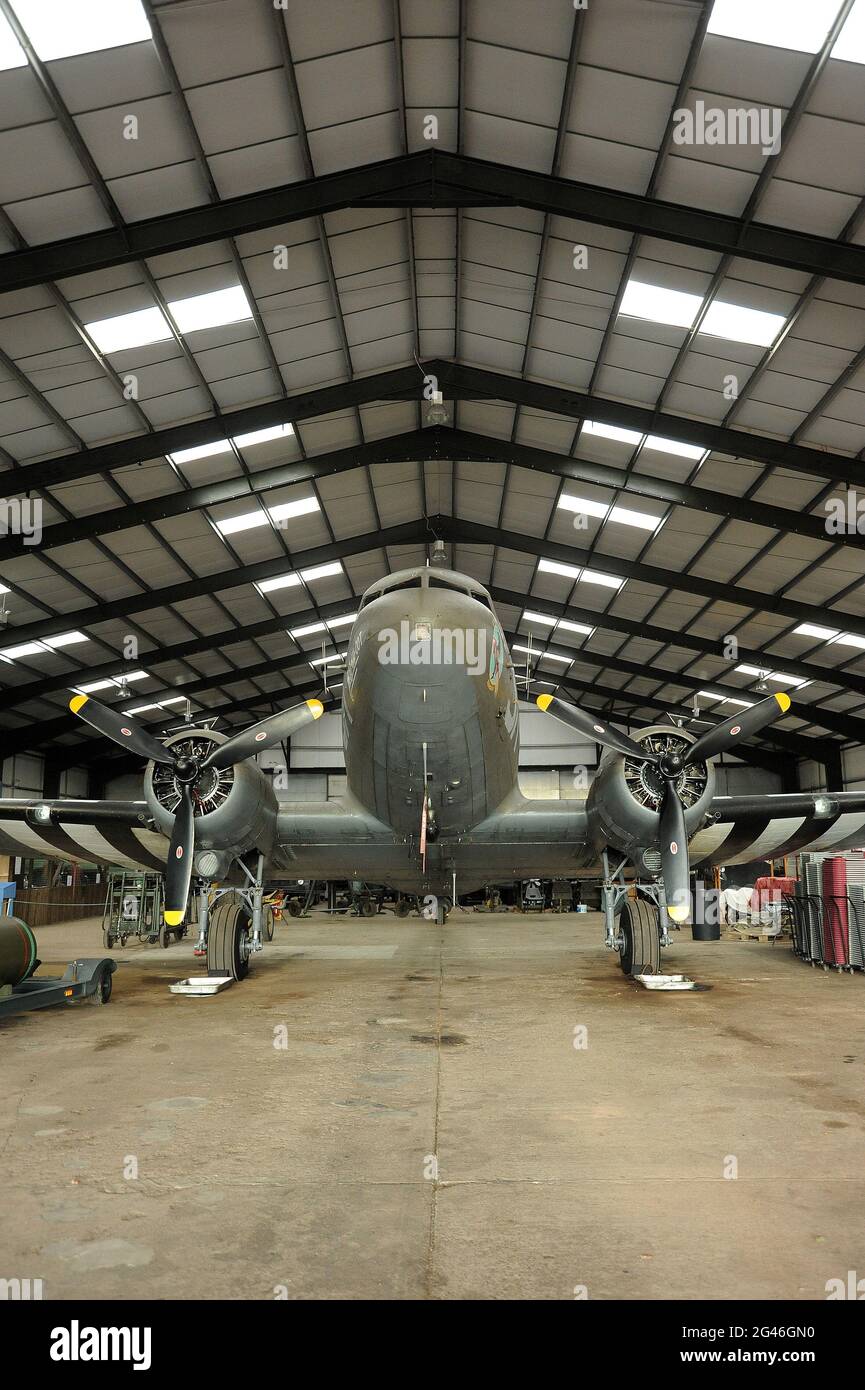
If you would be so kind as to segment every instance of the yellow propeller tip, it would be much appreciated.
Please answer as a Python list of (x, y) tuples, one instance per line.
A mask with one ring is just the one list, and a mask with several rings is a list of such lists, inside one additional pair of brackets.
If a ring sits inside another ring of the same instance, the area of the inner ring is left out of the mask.
[(782, 693), (775, 693), (774, 697), (783, 712), (787, 712), (791, 706), (791, 699), (786, 693), (780, 692)]
[(668, 904), (667, 909), (668, 914), (673, 921), (678, 922), (682, 922), (686, 920), (688, 916), (688, 910), (687, 906), (669, 906)]
[(318, 719), (323, 714), (324, 708), (323, 704), (318, 699), (311, 699), (306, 702), (308, 707), (311, 712), (314, 719)]
[(70, 700), (69, 707), (73, 713), (77, 714), (88, 700), (88, 696), (84, 694), (77, 694)]
[(547, 711), (555, 696), (548, 694), (544, 694), (537, 696), (536, 703), (541, 710)]
[(183, 911), (173, 911), (165, 910), (164, 915), (165, 924), (170, 927), (176, 927), (182, 924), (184, 915)]

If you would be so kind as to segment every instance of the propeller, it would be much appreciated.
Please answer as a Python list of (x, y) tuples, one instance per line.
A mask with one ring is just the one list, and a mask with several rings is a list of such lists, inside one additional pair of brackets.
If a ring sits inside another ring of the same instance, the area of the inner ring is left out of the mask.
[(626, 756), (656, 765), (664, 783), (659, 814), (658, 834), (661, 860), (661, 872), (668, 914), (675, 923), (685, 922), (689, 915), (689, 871), (685, 810), (678, 789), (678, 780), (687, 765), (704, 762), (760, 731), (790, 709), (791, 701), (785, 693), (775, 693), (708, 731), (683, 751), (673, 750), (657, 753), (650, 752), (621, 731), (610, 727), (595, 716), (553, 695), (545, 694), (537, 697), (538, 706), (575, 730)]
[(175, 752), (156, 739), (131, 717), (83, 694), (75, 694), (68, 705), (71, 711), (109, 739), (149, 760), (170, 766), (181, 799), (176, 809), (166, 864), (164, 918), (167, 926), (174, 927), (182, 924), (190, 886), (194, 845), (194, 803), (195, 787), (202, 773), (208, 769), (220, 770), (283, 741), (305, 724), (320, 717), (325, 707), (320, 700), (310, 699), (297, 706), (270, 716), (228, 738), (224, 743), (214, 745), (202, 759)]

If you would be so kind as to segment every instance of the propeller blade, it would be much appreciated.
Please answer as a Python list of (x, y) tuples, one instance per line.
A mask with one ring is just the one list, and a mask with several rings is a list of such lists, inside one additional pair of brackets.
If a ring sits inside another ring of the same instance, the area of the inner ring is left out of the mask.
[(665, 795), (661, 806), (659, 831), (662, 874), (668, 915), (676, 923), (686, 922), (690, 913), (689, 863), (684, 811), (677, 789), (675, 780), (667, 778)]
[(176, 810), (165, 873), (164, 918), (166, 925), (170, 927), (180, 926), (185, 913), (191, 878), (194, 841), (194, 816), (191, 789), (189, 784), (180, 784), (181, 800)]
[(744, 709), (740, 713), (707, 731), (687, 750), (689, 763), (701, 762), (728, 749), (740, 741), (758, 732), (788, 711), (791, 705), (790, 697), (784, 693), (775, 693), (759, 703)]
[(234, 735), (223, 744), (218, 745), (207, 755), (202, 765), (220, 770), (283, 741), (305, 724), (320, 717), (325, 709), (318, 699), (310, 699), (300, 705), (268, 717)]
[(172, 763), (173, 759), (170, 751), (127, 714), (105, 705), (84, 694), (75, 694), (69, 703), (70, 710), (101, 733), (122, 747), (130, 749), (143, 758), (160, 763)]
[(544, 694), (537, 697), (536, 702), (541, 710), (548, 711), (556, 718), (590, 738), (627, 756), (637, 757), (644, 761), (654, 759), (637, 743), (624, 733), (605, 724), (596, 715), (588, 713), (552, 695)]

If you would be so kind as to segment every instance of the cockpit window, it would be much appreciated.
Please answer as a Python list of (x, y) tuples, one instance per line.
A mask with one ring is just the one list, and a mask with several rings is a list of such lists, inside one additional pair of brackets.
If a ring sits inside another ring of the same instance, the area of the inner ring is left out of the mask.
[(428, 587), (433, 588), (442, 588), (463, 593), (470, 592), (463, 586), (457, 585), (450, 581), (437, 576), (430, 575), (427, 580)]

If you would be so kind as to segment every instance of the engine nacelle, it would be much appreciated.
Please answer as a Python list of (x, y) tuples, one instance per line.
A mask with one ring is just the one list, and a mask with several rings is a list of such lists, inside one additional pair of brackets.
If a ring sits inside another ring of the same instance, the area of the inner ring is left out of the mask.
[[(661, 868), (658, 846), (660, 804), (665, 788), (664, 779), (652, 763), (613, 752), (606, 752), (590, 789), (586, 805), (590, 837), (596, 852), (609, 845), (627, 855), (638, 870), (653, 874)], [(711, 763), (686, 763), (676, 782), (685, 812), (685, 825), (689, 839), (700, 828), (710, 808), (714, 793), (715, 777)], [(680, 751), (686, 754), (687, 746), (696, 742), (696, 736), (688, 731), (670, 726), (652, 726), (633, 734), (635, 741), (653, 753)]]
[[(208, 877), (221, 878), (231, 858), (229, 851), (240, 853), (255, 849), (267, 854), (272, 850), (276, 829), (277, 802), (271, 783), (253, 762), (243, 761), (221, 770), (205, 768), (192, 788), (195, 819), (195, 853), (197, 870)], [(156, 825), (165, 835), (170, 836), (180, 793), (170, 765), (149, 762), (144, 777), (145, 798)], [(179, 731), (164, 741), (166, 746), (201, 760), (213, 745), (227, 742), (227, 736), (217, 731), (196, 728)]]

